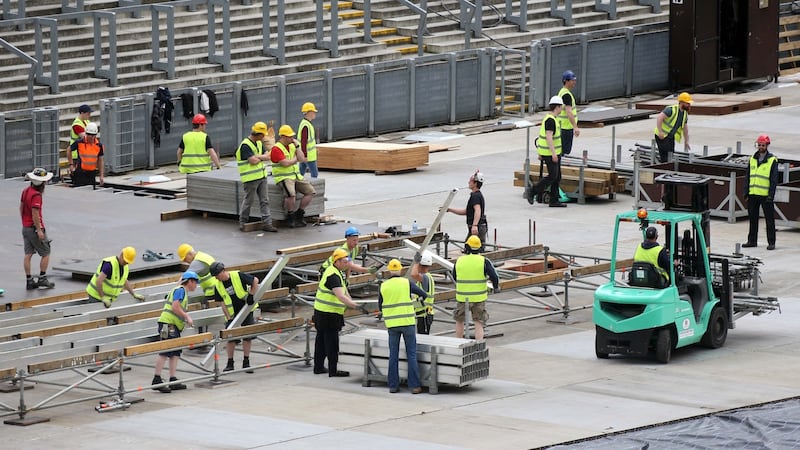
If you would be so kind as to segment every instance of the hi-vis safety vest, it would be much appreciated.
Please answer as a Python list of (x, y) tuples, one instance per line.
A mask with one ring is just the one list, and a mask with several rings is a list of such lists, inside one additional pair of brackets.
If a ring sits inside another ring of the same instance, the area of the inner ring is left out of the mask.
[(763, 196), (765, 197), (769, 195), (770, 183), (770, 177), (772, 165), (776, 163), (777, 159), (773, 154), (766, 161), (761, 164), (758, 164), (758, 160), (755, 156), (750, 158), (749, 165), (750, 168), (749, 173), (749, 190), (748, 195)]
[(303, 129), (308, 129), (308, 138), (306, 146), (306, 155), (309, 162), (317, 161), (317, 154), (315, 134), (315, 129), (311, 122), (304, 118), (300, 122), (298, 129), (298, 135), (302, 135)]
[(415, 312), (413, 303), (411, 299), (410, 282), (408, 279), (401, 277), (394, 277), (381, 283), (380, 292), (383, 300), (381, 310), (386, 328), (392, 328), (412, 325), (416, 324)]
[[(240, 271), (229, 271), (231, 283), (235, 297), (241, 300), (245, 300), (248, 294), (247, 288), (242, 282), (240, 276)], [(234, 317), (234, 312), (233, 300), (222, 282), (220, 282), (215, 285), (216, 292), (220, 295), (227, 310), (230, 318)], [(253, 305), (253, 309), (255, 309), (255, 305)]]
[(664, 280), (669, 280), (669, 275), (658, 263), (658, 256), (663, 247), (659, 245), (657, 245), (649, 249), (644, 249), (640, 243), (634, 254), (634, 262), (643, 262), (652, 264), (658, 273), (662, 276)]
[(467, 254), (458, 258), (455, 265), (456, 281), (456, 300), (459, 302), (468, 302), (473, 303), (485, 301), (488, 297), (487, 280), (485, 273), (485, 258), (477, 254)]
[[(573, 125), (569, 120), (566, 108), (566, 102), (558, 116), (560, 128), (563, 130), (573, 129)], [(563, 88), (558, 92), (558, 96), (563, 98), (566, 94), (572, 99), (571, 104), (573, 115), (577, 124), (578, 120), (578, 113), (577, 106), (574, 95), (572, 94), (570, 90), (565, 87), (561, 87)]]
[(180, 173), (193, 173), (211, 171), (211, 158), (205, 146), (207, 139), (207, 135), (205, 132), (193, 130), (185, 133), (182, 138), (183, 139), (184, 147), (179, 167)]
[(258, 156), (263, 153), (263, 141), (254, 142), (248, 138), (245, 138), (236, 152), (237, 163), (241, 181), (244, 183), (265, 178), (265, 168), (264, 163), (261, 159), (257, 164), (252, 164), (246, 159), (241, 159), (241, 145), (247, 145), (252, 151), (254, 155)]
[(556, 125), (556, 129), (552, 136), (553, 145), (557, 155), (561, 155), (562, 151), (561, 138), (561, 130), (558, 119), (550, 113), (545, 115), (545, 116), (541, 124), (538, 138), (536, 142), (538, 154), (542, 156), (552, 156), (551, 152), (546, 139), (546, 135), (545, 122), (550, 118), (554, 119)]
[(184, 329), (185, 325), (184, 319), (173, 310), (173, 302), (174, 295), (177, 290), (184, 290), (184, 297), (180, 303), (183, 310), (186, 311), (188, 304), (188, 293), (181, 284), (172, 289), (167, 296), (160, 316), (157, 322), (175, 325), (180, 332)]
[[(98, 266), (86, 289), (87, 294), (91, 297), (103, 301), (107, 300), (111, 302), (115, 301), (123, 289), (126, 281), (128, 277), (129, 269), (128, 265), (121, 266), (117, 256), (110, 256), (102, 260)], [(97, 279), (101, 271), (104, 262), (110, 262), (112, 269), (112, 274), (103, 281), (103, 294), (102, 297), (96, 288)]]
[(78, 141), (77, 148), (78, 157), (80, 162), (79, 168), (84, 171), (93, 171), (98, 170), (98, 165), (100, 146), (98, 142), (96, 141), (90, 144), (81, 139)]
[[(666, 136), (670, 133), (672, 129), (676, 127), (677, 117), (680, 111), (680, 106), (677, 104), (666, 107), (672, 111), (666, 119), (662, 121), (662, 133)], [(676, 142), (680, 142), (682, 137), (682, 132), (688, 118), (688, 113), (684, 112), (682, 114), (682, 119), (681, 123), (677, 125), (677, 128), (674, 134), (674, 138)], [(656, 126), (653, 131), (656, 136), (660, 133)]]
[(210, 274), (210, 266), (216, 261), (213, 257), (203, 252), (198, 251), (194, 260), (202, 262), (205, 266), (203, 270), (197, 272), (200, 281), (200, 285), (203, 289), (206, 296), (213, 296), (215, 286), (218, 280)]
[[(283, 166), (279, 163), (273, 163), (272, 168), (272, 174), (276, 184), (286, 179), (292, 178), (302, 180), (303, 176), (299, 172), (299, 165), (298, 163), (288, 166)], [(293, 143), (289, 145), (288, 149), (280, 142), (278, 142), (274, 145), (281, 150), (287, 160), (295, 158), (296, 149)]]
[[(82, 120), (79, 115), (74, 119), (70, 129), (70, 134), (69, 147), (71, 147), (73, 143), (79, 139), (80, 135), (76, 134), (73, 129), (75, 125), (78, 125), (85, 129), (90, 122), (89, 120)], [(78, 151), (71, 151), (71, 160), (74, 160), (78, 158)]]
[[(345, 241), (340, 247), (349, 253), (350, 260), (354, 261), (357, 257), (359, 253), (359, 247), (358, 245), (352, 249), (349, 248)], [(322, 263), (321, 267), (321, 271), (324, 272), (329, 267), (333, 264), (332, 255)]]
[(346, 305), (341, 302), (336, 296), (333, 291), (328, 289), (325, 285), (329, 277), (339, 277), (341, 282), (341, 286), (347, 294), (347, 290), (343, 275), (335, 266), (330, 266), (323, 274), (318, 284), (314, 305), (314, 309), (318, 311), (338, 314), (343, 315), (346, 309)]
[[(417, 317), (422, 317), (426, 315), (429, 307), (430, 309), (430, 315), (434, 315), (433, 311), (435, 287), (434, 279), (430, 273), (426, 273), (422, 275), (428, 280), (428, 288), (426, 292), (426, 296), (421, 305), (415, 307), (415, 312)], [(424, 290), (422, 281), (415, 284)]]

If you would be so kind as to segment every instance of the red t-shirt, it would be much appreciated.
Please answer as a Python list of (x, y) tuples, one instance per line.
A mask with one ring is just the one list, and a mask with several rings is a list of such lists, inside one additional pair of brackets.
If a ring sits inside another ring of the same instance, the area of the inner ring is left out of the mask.
[(32, 211), (34, 209), (39, 209), (40, 220), (41, 222), (41, 227), (44, 228), (43, 216), (41, 212), (42, 208), (42, 194), (32, 186), (28, 186), (22, 193), (21, 199), (22, 209), (22, 223), (23, 227), (30, 227), (34, 226)]
[(283, 160), (287, 158), (286, 157), (283, 151), (277, 146), (273, 146), (270, 152), (270, 158), (272, 163), (278, 163)]

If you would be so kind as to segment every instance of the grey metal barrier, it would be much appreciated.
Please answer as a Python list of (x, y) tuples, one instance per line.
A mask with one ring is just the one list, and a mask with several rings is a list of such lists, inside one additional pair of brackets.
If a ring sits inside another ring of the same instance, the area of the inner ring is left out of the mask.
[(27, 87), (28, 101), (28, 107), (33, 107), (33, 89), (37, 67), (41, 67), (36, 60), (3, 39), (0, 39), (0, 47), (4, 48), (18, 57), (31, 66), (31, 70), (28, 74), (28, 83)]
[(58, 108), (45, 107), (0, 114), (0, 171), (6, 179), (25, 175), (36, 167), (41, 167), (55, 174), (59, 173), (58, 121), (59, 113)]

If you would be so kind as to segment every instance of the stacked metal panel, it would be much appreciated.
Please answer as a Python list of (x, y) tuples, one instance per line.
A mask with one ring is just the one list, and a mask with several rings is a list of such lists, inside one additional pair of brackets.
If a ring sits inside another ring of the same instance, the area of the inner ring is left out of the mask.
[[(489, 353), (484, 341), (479, 342), (475, 340), (417, 334), (417, 357), (421, 380), (424, 385), (447, 384), (462, 387), (489, 378)], [(352, 333), (341, 336), (338, 368), (358, 374), (364, 372), (365, 341), (369, 340), (370, 350), (369, 378), (374, 380), (388, 373), (388, 334), (387, 330), (360, 329)], [(404, 344), (401, 338), (399, 371), (401, 380), (407, 378), (407, 361)], [(436, 359), (435, 380), (432, 376), (433, 371), (432, 359)]]
[[(187, 207), (194, 210), (217, 213), (235, 215), (239, 215), (239, 208), (244, 198), (244, 193), (237, 168), (226, 167), (220, 170), (190, 174), (186, 177), (187, 197)], [(283, 207), (284, 194), (272, 178), (268, 178), (268, 193), (271, 217), (275, 220), (283, 220), (286, 216)], [(314, 178), (306, 177), (314, 187), (317, 193), (305, 212), (306, 216), (312, 216), (324, 214), (324, 202), (325, 180), (321, 178)], [(251, 206), (250, 217), (260, 218), (259, 208), (256, 199)], [(298, 202), (302, 195), (298, 192)]]

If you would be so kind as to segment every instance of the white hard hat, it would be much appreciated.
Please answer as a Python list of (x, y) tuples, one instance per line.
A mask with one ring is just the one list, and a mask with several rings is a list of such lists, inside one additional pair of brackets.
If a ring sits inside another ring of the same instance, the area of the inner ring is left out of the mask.
[(556, 95), (550, 98), (549, 104), (552, 105), (556, 104), (559, 105), (564, 105), (563, 100), (560, 96)]
[(479, 171), (476, 171), (473, 175), (472, 177), (476, 182), (483, 183), (485, 178), (483, 173)]
[(95, 122), (91, 122), (87, 124), (85, 129), (85, 133), (91, 135), (97, 135), (98, 133), (98, 126)]
[(426, 266), (431, 266), (433, 262), (431, 254), (427, 251), (424, 251), (421, 256), (420, 263), (421, 265)]

